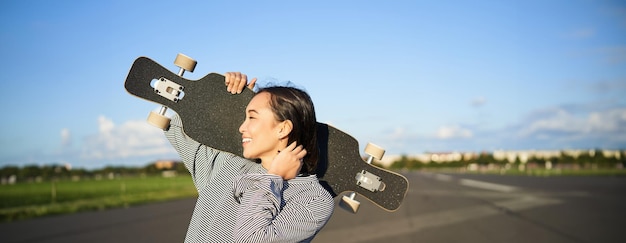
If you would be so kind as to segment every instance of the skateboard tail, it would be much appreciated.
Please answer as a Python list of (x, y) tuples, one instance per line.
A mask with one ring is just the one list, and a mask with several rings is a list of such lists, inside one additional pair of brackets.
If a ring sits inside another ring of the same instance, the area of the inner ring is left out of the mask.
[(377, 167), (364, 161), (359, 152), (359, 146), (357, 140), (343, 131), (326, 124), (318, 123), (318, 147), (320, 152), (318, 164), (318, 176), (322, 185), (328, 188), (334, 198), (343, 192), (353, 192), (366, 198), (384, 210), (392, 212), (398, 209), (403, 201), (408, 190), (408, 180), (403, 176), (397, 173)]

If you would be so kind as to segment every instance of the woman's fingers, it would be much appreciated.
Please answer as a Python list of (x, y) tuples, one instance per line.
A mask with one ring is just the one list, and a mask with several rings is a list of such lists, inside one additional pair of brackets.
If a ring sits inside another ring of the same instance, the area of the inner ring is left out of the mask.
[(239, 82), (236, 83), (234, 87), (235, 89), (236, 90), (231, 90), (231, 93), (235, 94), (239, 94), (243, 90), (247, 83), (247, 75), (243, 74), (239, 74)]
[(227, 92), (229, 92), (232, 94), (238, 94), (242, 92), (245, 87), (247, 87), (251, 89), (251, 91), (254, 87), (257, 80), (257, 78), (253, 78), (249, 84), (248, 85), (248, 80), (247, 75), (239, 72), (228, 72), (224, 74), (225, 78), (225, 84), (227, 87)]
[(253, 78), (250, 83), (247, 87), (252, 90), (254, 90), (254, 87), (256, 83), (257, 79), (258, 78)]
[(224, 75), (225, 77), (225, 84), (227, 87), (227, 91), (231, 93), (232, 94), (236, 94), (241, 93), (241, 92), (246, 85), (247, 83), (247, 75), (243, 74), (239, 72), (228, 72)]

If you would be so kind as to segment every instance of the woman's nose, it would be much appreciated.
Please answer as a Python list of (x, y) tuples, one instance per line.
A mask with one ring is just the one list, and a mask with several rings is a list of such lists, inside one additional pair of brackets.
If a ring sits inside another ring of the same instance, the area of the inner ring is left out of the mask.
[(244, 132), (244, 125), (246, 122), (245, 121), (240, 125), (239, 130), (239, 132), (243, 134)]

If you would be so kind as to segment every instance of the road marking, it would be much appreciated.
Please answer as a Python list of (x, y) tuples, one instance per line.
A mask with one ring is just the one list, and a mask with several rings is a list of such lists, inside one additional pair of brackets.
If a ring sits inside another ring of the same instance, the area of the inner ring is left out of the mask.
[[(487, 182), (468, 179), (459, 179), (458, 182), (460, 185), (477, 188), (482, 189), (495, 191), (508, 193), (513, 192), (518, 190), (519, 188), (512, 186), (506, 185)], [(434, 174), (428, 173), (422, 173), (427, 177), (431, 177), (437, 180), (447, 182), (451, 182), (456, 181), (453, 176), (443, 174), (433, 173)]]
[(372, 223), (345, 228), (337, 229), (325, 229), (323, 234), (315, 238), (315, 242), (333, 242), (341, 238), (343, 242), (356, 242), (382, 240), (389, 237), (412, 233), (422, 231), (431, 228), (436, 228), (491, 216), (504, 213), (497, 208), (505, 208), (511, 211), (519, 211), (537, 207), (545, 206), (562, 203), (561, 201), (550, 198), (542, 198), (529, 196), (507, 200), (494, 203), (497, 207), (490, 205), (481, 205), (451, 210), (424, 214), (406, 218), (383, 221), (376, 221)]
[(435, 173), (434, 178), (441, 181), (445, 181), (448, 182), (453, 181), (453, 177), (448, 175), (442, 174), (436, 174)]
[(517, 187), (505, 185), (486, 182), (468, 179), (459, 179), (459, 184), (466, 186), (483, 189), (509, 193), (518, 190), (518, 188)]

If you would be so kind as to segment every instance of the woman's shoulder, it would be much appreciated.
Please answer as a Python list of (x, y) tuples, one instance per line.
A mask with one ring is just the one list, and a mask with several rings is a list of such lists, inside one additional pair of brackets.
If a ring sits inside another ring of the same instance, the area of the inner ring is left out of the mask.
[(307, 176), (300, 176), (288, 181), (289, 186), (286, 190), (292, 190), (292, 194), (297, 194), (300, 196), (307, 195), (332, 199), (332, 197), (328, 191), (320, 184), (318, 178), (314, 175)]
[(289, 185), (283, 193), (285, 201), (303, 205), (313, 212), (320, 220), (324, 221), (328, 220), (334, 209), (334, 200), (332, 196), (319, 182), (318, 178), (314, 175), (309, 175), (311, 176), (298, 177), (289, 181)]

